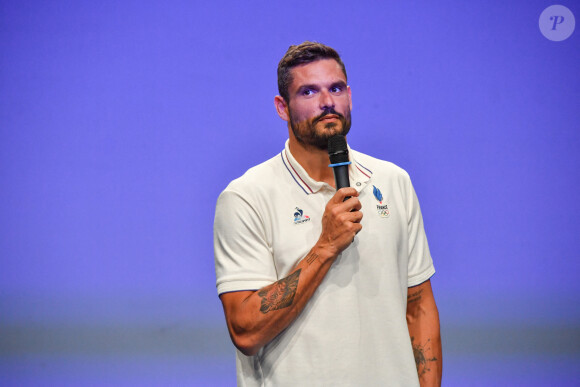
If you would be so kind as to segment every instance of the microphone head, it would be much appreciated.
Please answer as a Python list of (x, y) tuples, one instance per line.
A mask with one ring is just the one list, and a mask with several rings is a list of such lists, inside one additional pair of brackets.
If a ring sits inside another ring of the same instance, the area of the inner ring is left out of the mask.
[(330, 162), (332, 164), (347, 162), (349, 161), (348, 154), (348, 149), (346, 141), (345, 136), (341, 135), (335, 135), (330, 137), (328, 141), (328, 150)]

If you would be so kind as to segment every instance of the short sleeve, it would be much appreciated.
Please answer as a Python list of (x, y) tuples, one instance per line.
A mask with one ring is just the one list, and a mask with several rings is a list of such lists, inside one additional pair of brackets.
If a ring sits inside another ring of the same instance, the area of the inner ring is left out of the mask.
[(234, 291), (249, 290), (257, 290), (276, 281), (277, 279), (272, 250), (266, 239), (263, 221), (255, 207), (245, 199), (237, 192), (226, 190), (219, 196), (216, 207), (214, 226), (214, 253), (218, 294)]
[(408, 268), (408, 287), (419, 285), (429, 279), (435, 272), (431, 255), (429, 249), (422, 216), (418, 199), (410, 179), (408, 180), (407, 195), (408, 233), (408, 249), (409, 253)]

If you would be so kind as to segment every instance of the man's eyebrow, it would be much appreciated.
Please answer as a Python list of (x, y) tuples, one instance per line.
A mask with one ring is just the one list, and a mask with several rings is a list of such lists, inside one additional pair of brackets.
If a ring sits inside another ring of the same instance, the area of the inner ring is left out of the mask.
[(319, 88), (319, 86), (314, 84), (304, 84), (306, 85), (302, 85), (298, 88), (298, 92), (309, 89), (318, 90)]
[(345, 81), (339, 80), (341, 81), (337, 81), (331, 84), (331, 87), (337, 86), (346, 87), (347, 85)]
[[(318, 90), (320, 89), (320, 85), (314, 84), (304, 84), (306, 85), (301, 85), (297, 90), (298, 93), (302, 92), (302, 91), (311, 89), (314, 90)], [(338, 87), (336, 86), (343, 87), (343, 88), (347, 86), (346, 82), (342, 80), (339, 80), (332, 83), (331, 83), (330, 87)]]

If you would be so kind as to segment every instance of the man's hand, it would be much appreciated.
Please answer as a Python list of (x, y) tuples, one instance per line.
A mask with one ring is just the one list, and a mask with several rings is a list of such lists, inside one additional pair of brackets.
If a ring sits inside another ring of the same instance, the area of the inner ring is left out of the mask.
[[(326, 251), (331, 257), (335, 258), (352, 243), (356, 234), (362, 229), (361, 220), (363, 216), (361, 210), (361, 204), (358, 198), (358, 193), (354, 188), (346, 187), (337, 191), (327, 204), (322, 219), (322, 230), (321, 235), (317, 243), (317, 247)], [(351, 197), (345, 201), (345, 197)]]

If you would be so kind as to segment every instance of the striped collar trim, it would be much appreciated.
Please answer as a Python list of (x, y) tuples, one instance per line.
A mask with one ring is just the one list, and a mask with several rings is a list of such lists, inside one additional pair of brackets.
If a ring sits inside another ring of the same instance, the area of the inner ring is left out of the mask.
[[(356, 167), (360, 173), (361, 173), (369, 179), (373, 173), (371, 170), (365, 167), (357, 161), (355, 160), (354, 162)], [(350, 155), (350, 152), (349, 153)]]
[[(318, 191), (325, 185), (325, 183), (313, 180), (293, 157), (289, 149), (288, 141), (287, 139), (285, 146), (280, 155), (282, 163), (295, 182), (305, 194), (309, 195)], [(357, 153), (349, 147), (349, 158), (352, 163), (349, 167), (349, 178), (353, 187), (360, 191), (363, 187), (362, 183), (366, 183), (371, 177), (373, 173), (371, 170), (360, 163), (355, 159), (353, 153)]]
[[(287, 170), (290, 174), (298, 186), (308, 195), (314, 192), (310, 186), (306, 183), (304, 181), (296, 171), (295, 167), (291, 162), (288, 156), (289, 151), (288, 153), (285, 148), (280, 155), (283, 163)], [(298, 166), (298, 163), (295, 164)]]

